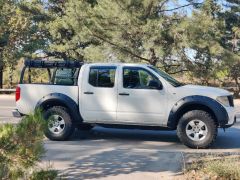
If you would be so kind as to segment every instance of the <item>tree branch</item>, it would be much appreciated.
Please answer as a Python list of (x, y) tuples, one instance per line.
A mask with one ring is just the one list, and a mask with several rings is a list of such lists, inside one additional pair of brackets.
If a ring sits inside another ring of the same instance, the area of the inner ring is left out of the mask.
[(168, 2), (170, 0), (165, 0), (160, 4), (159, 9), (161, 10), (163, 8), (164, 4)]
[(167, 72), (170, 74), (175, 74), (183, 72), (188, 72), (190, 70), (184, 69), (182, 70), (181, 70), (173, 72)]
[(160, 13), (161, 12), (172, 11), (180, 9), (186, 7), (194, 5), (203, 4), (201, 3), (188, 3), (190, 4), (186, 4), (175, 8), (163, 10), (159, 10), (158, 12)]
[(127, 49), (127, 47), (122, 47), (117, 44), (106, 39), (96, 34), (92, 33), (93, 36), (105, 42), (107, 42), (107, 43), (120, 49), (123, 51), (124, 51), (133, 56), (149, 63), (150, 61), (150, 59), (145, 58), (138, 55)]

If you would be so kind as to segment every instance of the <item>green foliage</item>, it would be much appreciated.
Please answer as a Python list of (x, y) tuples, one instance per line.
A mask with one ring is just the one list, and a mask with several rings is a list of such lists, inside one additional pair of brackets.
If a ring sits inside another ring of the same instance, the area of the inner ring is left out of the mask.
[(109, 56), (125, 62), (142, 62), (149, 63), (154, 65), (161, 64), (165, 67), (170, 66), (173, 61), (171, 59), (172, 56), (177, 56), (176, 49), (180, 40), (182, 40), (177, 28), (177, 24), (181, 23), (182, 19), (181, 15), (167, 15), (160, 11), (164, 11), (164, 6), (159, 6), (159, 4), (164, 2), (158, 0), (150, 1), (145, 0), (139, 1), (108, 1), (106, 0), (100, 1), (94, 6), (86, 2), (69, 0), (65, 5), (65, 10), (66, 14), (59, 18), (49, 24), (49, 28), (54, 30), (58, 29), (58, 31), (49, 31), (60, 39), (68, 37), (64, 34), (59, 33), (59, 31), (65, 29), (65, 31), (69, 30), (73, 35), (62, 47), (57, 44), (52, 44), (52, 49), (62, 50), (67, 49), (70, 47), (76, 47), (76, 44), (81, 44), (78, 49), (78, 53), (88, 60), (92, 61), (98, 58), (89, 53), (89, 51), (94, 52), (92, 51), (103, 52), (100, 56), (107, 60)]
[(56, 179), (58, 174), (56, 170), (48, 169), (50, 170), (42, 170), (34, 172), (29, 179), (32, 180), (52, 180)]
[[(13, 1), (1, 1), (0, 6), (3, 10), (0, 14), (0, 42), (5, 42), (0, 44), (0, 54), (3, 58), (6, 65), (10, 67), (10, 74), (15, 67), (16, 59), (22, 56), (36, 57), (33, 53), (36, 50), (41, 50), (47, 58), (52, 58), (71, 59), (91, 62), (96, 61), (112, 61), (148, 63), (158, 67), (171, 74), (187, 72), (191, 79), (198, 78), (202, 84), (209, 84), (217, 81), (221, 84), (226, 77), (231, 76), (230, 70), (240, 59), (240, 33), (239, 0), (228, 0), (224, 3), (218, 0), (205, 0), (200, 3), (190, 0), (188, 5), (184, 5), (176, 1), (177, 7), (174, 8), (168, 3), (172, 1), (158, 0), (111, 0), (86, 0), (68, 0), (64, 1), (48, 0), (25, 0)], [(193, 7), (190, 12), (184, 14), (183, 8)], [(1, 45), (3, 49), (1, 53)]]
[(45, 152), (44, 148), (43, 143), (44, 134), (43, 134), (46, 124), (42, 116), (40, 111), (38, 111), (32, 115), (24, 117), (20, 123), (16, 125), (8, 124), (0, 126), (0, 179), (16, 179), (24, 176), (28, 172), (30, 168), (34, 167), (41, 158)]

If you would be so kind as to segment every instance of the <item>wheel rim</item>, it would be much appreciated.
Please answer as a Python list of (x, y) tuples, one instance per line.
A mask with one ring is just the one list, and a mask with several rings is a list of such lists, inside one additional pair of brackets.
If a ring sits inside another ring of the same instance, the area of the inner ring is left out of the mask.
[(192, 120), (187, 124), (186, 129), (186, 133), (188, 137), (189, 138), (194, 141), (200, 141), (206, 138), (207, 134), (208, 134), (208, 130), (207, 126), (203, 121), (199, 120)]
[(63, 118), (61, 116), (57, 115), (53, 115), (51, 116), (50, 116), (48, 125), (48, 129), (51, 130), (49, 131), (55, 134), (60, 134), (65, 128), (65, 122)]

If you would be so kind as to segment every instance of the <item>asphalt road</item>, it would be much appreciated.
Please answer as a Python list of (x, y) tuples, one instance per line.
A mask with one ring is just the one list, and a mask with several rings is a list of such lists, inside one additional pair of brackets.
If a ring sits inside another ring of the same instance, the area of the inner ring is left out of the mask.
[(15, 119), (12, 115), (12, 112), (10, 112), (14, 109), (15, 105), (15, 97), (11, 95), (12, 96), (8, 95), (0, 95), (0, 123), (16, 123), (20, 120), (16, 118)]
[[(76, 131), (73, 136), (69, 141), (60, 142), (45, 140), (45, 146), (47, 150), (46, 155), (43, 159), (42, 167), (50, 163), (54, 168), (58, 169), (63, 176), (70, 179), (144, 179), (172, 179), (173, 176), (169, 177), (181, 172), (184, 160), (184, 156), (188, 153), (200, 153), (205, 152), (209, 153), (222, 152), (240, 152), (240, 123), (238, 123), (234, 126), (226, 130), (226, 133), (220, 128), (216, 142), (210, 149), (202, 150), (196, 150), (190, 149), (181, 144), (178, 139), (175, 131), (160, 131), (138, 130), (109, 129), (98, 127), (96, 127), (89, 132)], [(8, 122), (13, 123), (17, 123), (20, 119), (13, 118), (10, 111), (15, 107), (14, 96), (0, 96), (0, 122), (4, 123)]]

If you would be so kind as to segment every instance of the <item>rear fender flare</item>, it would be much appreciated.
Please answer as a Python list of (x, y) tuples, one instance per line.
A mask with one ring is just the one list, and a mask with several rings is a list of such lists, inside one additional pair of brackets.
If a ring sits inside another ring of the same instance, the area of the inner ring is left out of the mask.
[(78, 105), (73, 99), (66, 95), (61, 93), (51, 93), (41, 98), (38, 102), (35, 108), (36, 109), (43, 109), (43, 110), (53, 106), (63, 106), (67, 108), (70, 114), (73, 119), (73, 122), (77, 123), (81, 123), (83, 120), (81, 116), (79, 111), (79, 107)]

